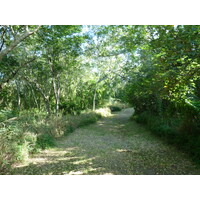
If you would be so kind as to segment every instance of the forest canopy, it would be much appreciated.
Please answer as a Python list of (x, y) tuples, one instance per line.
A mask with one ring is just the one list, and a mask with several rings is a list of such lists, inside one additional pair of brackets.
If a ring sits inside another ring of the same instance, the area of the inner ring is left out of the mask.
[(1, 109), (23, 110), (35, 108), (43, 110), (50, 114), (52, 112), (57, 113), (63, 109), (67, 112), (72, 112), (94, 107), (93, 102), (95, 93), (97, 106), (102, 104), (111, 97), (120, 99), (136, 105), (135, 109), (139, 112), (150, 109), (155, 112), (161, 113), (164, 108), (183, 106), (189, 105), (197, 109), (200, 96), (199, 91), (199, 26), (138, 26), (134, 25), (108, 26), (77, 26), (67, 25), (65, 26), (0, 26), (1, 41), (0, 44), (0, 71)]

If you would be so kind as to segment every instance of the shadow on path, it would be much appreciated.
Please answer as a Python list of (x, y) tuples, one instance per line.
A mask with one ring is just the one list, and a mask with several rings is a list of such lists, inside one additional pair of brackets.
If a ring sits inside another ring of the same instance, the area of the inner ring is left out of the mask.
[(161, 141), (153, 136), (143, 127), (128, 119), (133, 113), (133, 109), (129, 108), (101, 120), (94, 124), (77, 129), (75, 132), (68, 136), (57, 139), (57, 147), (44, 151), (30, 159), (27, 164), (15, 166), (11, 173), (14, 174), (66, 174), (122, 174), (126, 175), (145, 174), (200, 174), (200, 170), (190, 161), (186, 157), (183, 153), (179, 152), (174, 148), (165, 144)]

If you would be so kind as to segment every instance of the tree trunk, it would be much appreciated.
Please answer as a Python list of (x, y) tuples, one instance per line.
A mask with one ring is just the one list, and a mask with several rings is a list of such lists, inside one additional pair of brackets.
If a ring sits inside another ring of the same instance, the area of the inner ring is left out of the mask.
[(35, 93), (33, 88), (31, 88), (31, 89), (33, 96), (36, 107), (40, 110), (36, 97)]
[(18, 109), (20, 112), (21, 108), (21, 103), (20, 90), (20, 86), (18, 81), (16, 81), (17, 94), (18, 100)]
[(45, 103), (47, 114), (49, 117), (51, 114), (50, 106), (49, 99), (46, 98), (45, 101)]
[(34, 90), (32, 86), (29, 82), (27, 82), (29, 86), (33, 96), (34, 102), (37, 108), (40, 110), (40, 108), (38, 104), (36, 96)]
[(59, 112), (59, 108), (60, 94), (60, 86), (59, 81), (57, 81), (58, 83), (57, 85), (56, 82), (54, 78), (53, 79), (53, 85), (55, 98), (56, 104), (55, 109), (57, 117)]
[(53, 69), (53, 65), (50, 59), (49, 61), (49, 65), (51, 70), (52, 76), (52, 83), (54, 91), (55, 101), (56, 103), (55, 108), (56, 116), (58, 116), (59, 110), (60, 94), (60, 82), (59, 78), (60, 78), (58, 74), (56, 76), (54, 71)]
[(93, 100), (93, 111), (95, 111), (96, 107), (96, 88), (94, 93)]
[(60, 95), (58, 93), (56, 96), (56, 115), (58, 116), (59, 111), (59, 107)]
[(57, 116), (59, 112), (59, 108), (60, 96), (60, 88), (58, 88), (56, 102), (56, 114)]

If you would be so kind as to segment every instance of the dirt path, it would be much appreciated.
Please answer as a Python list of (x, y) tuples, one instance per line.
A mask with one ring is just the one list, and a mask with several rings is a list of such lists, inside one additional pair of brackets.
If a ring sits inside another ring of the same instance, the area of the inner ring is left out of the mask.
[(16, 166), (11, 174), (91, 174), (122, 174), (126, 175), (147, 174), (200, 174), (200, 170), (182, 153), (177, 151), (174, 147), (167, 145), (152, 135), (142, 126), (130, 120), (129, 119), (134, 110), (129, 108), (111, 116), (103, 119), (94, 124), (78, 129), (68, 136), (61, 138), (57, 141), (57, 147), (49, 150), (46, 150), (32, 158), (26, 164)]

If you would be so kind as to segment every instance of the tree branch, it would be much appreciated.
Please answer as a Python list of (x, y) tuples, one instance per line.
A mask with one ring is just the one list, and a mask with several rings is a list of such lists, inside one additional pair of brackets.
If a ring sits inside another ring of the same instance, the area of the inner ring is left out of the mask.
[(37, 82), (38, 81), (33, 80), (29, 80), (31, 79), (25, 76), (22, 77), (26, 80), (24, 81), (26, 81), (31, 84), (34, 84), (36, 89), (40, 92), (45, 100), (48, 100), (49, 96), (46, 95), (40, 86)]
[(6, 34), (6, 29), (7, 28), (3, 29), (3, 32), (1, 37), (2, 39), (2, 43), (0, 47), (0, 53), (2, 49), (5, 42), (4, 37), (5, 32)]
[(24, 32), (21, 36), (15, 38), (15, 39), (7, 48), (0, 52), (0, 61), (1, 61), (3, 57), (13, 50), (16, 46), (26, 38), (35, 33), (40, 27), (40, 25), (38, 25), (37, 28), (36, 28), (32, 31), (28, 31)]
[(35, 57), (30, 60), (22, 64), (21, 67), (19, 67), (16, 71), (12, 71), (11, 75), (5, 80), (4, 80), (2, 84), (0, 84), (0, 92), (6, 84), (7, 82), (8, 84), (10, 80), (12, 80), (23, 67), (32, 62), (37, 58)]
[(15, 38), (16, 33), (11, 25), (9, 26), (14, 38)]

